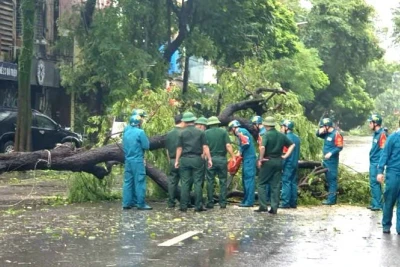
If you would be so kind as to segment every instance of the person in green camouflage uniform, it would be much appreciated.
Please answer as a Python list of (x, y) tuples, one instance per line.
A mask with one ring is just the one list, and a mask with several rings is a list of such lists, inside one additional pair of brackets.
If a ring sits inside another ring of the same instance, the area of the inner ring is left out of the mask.
[(208, 167), (212, 168), (212, 160), (206, 140), (205, 136), (205, 132), (200, 130), (195, 127), (194, 122), (197, 118), (190, 112), (185, 112), (183, 115), (182, 120), (185, 124), (185, 129), (179, 134), (178, 145), (176, 153), (175, 168), (181, 168), (179, 169), (181, 180), (181, 194), (180, 209), (182, 212), (186, 212), (190, 193), (190, 181), (192, 177), (194, 182), (195, 200), (195, 212), (200, 212), (205, 210), (203, 206), (202, 183), (204, 176), (204, 162), (201, 156), (204, 152), (208, 160)]
[[(207, 118), (206, 118), (203, 116), (199, 118), (195, 121), (195, 127), (202, 131), (205, 131), (207, 128)], [(204, 167), (205, 173), (204, 171), (205, 175), (207, 171), (207, 165), (208, 165), (206, 156), (205, 155), (203, 150), (203, 152), (202, 157), (204, 161)], [(204, 182), (206, 178), (205, 176), (202, 183), (202, 188), (204, 188)], [(192, 186), (189, 188), (192, 189)], [(192, 182), (193, 184), (193, 181)]]
[[(260, 207), (254, 212), (268, 212), (273, 214), (277, 214), (277, 210), (279, 205), (280, 191), (280, 187), (283, 165), (283, 160), (290, 156), (295, 146), (289, 138), (275, 129), (276, 120), (272, 117), (266, 117), (263, 123), (265, 126), (267, 131), (262, 137), (262, 142), (260, 148), (260, 152), (259, 159), (257, 164), (260, 169), (258, 188), (258, 192)], [(271, 209), (268, 211), (266, 197), (266, 185), (269, 184), (271, 192)], [(283, 147), (287, 147), (288, 149), (285, 155), (283, 155)]]
[(175, 168), (176, 151), (178, 144), (179, 136), (182, 130), (183, 130), (182, 115), (180, 114), (175, 116), (174, 121), (175, 119), (175, 127), (171, 131), (167, 133), (166, 138), (166, 143), (165, 141), (169, 163), (168, 186), (168, 208), (175, 208), (175, 199), (177, 199), (177, 193), (178, 185), (180, 178), (179, 173), (179, 169)]
[(226, 198), (227, 194), (227, 160), (226, 155), (228, 151), (231, 156), (233, 160), (235, 158), (227, 130), (217, 127), (220, 123), (219, 119), (214, 116), (209, 118), (207, 124), (209, 128), (205, 133), (207, 142), (209, 146), (211, 156), (213, 160), (213, 166), (206, 171), (207, 189), (208, 202), (206, 208), (210, 209), (214, 208), (214, 194), (215, 176), (218, 175), (220, 188), (220, 193), (219, 200), (220, 208), (226, 208), (227, 202)]

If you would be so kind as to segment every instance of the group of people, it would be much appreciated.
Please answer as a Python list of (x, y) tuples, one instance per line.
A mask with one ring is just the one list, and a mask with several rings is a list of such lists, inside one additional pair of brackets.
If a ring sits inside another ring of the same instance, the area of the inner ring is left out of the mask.
[[(245, 194), (239, 207), (253, 207), (255, 200), (255, 178), (259, 167), (259, 175), (258, 192), (260, 205), (256, 212), (268, 212), (273, 214), (277, 213), (278, 208), (297, 208), (297, 164), (300, 152), (300, 138), (293, 133), (294, 122), (289, 120), (282, 121), (280, 131), (275, 129), (276, 123), (274, 117), (268, 117), (264, 120), (259, 116), (254, 116), (251, 120), (253, 128), (257, 135), (258, 154), (252, 134), (236, 120), (229, 123), (228, 130), (221, 128), (219, 119), (214, 116), (207, 118), (203, 117), (197, 118), (190, 111), (183, 114), (175, 116), (175, 127), (166, 134), (166, 147), (169, 163), (168, 186), (168, 208), (174, 208), (179, 198), (179, 210), (185, 212), (192, 207), (190, 199), (190, 191), (194, 190), (194, 211), (199, 212), (214, 208), (214, 195), (216, 176), (219, 180), (219, 205), (222, 210), (227, 207), (228, 153), (234, 165), (239, 156), (242, 163), (242, 181)], [(125, 155), (125, 170), (123, 192), (123, 209), (130, 209), (136, 207), (140, 210), (148, 210), (152, 208), (145, 202), (145, 193), (146, 189), (144, 151), (149, 149), (149, 141), (141, 127), (142, 122), (147, 113), (140, 109), (135, 109), (124, 132), (123, 139), (123, 148)], [(236, 137), (239, 153), (234, 153), (229, 133)], [(207, 193), (206, 203), (203, 203), (203, 187), (206, 181)], [(182, 187), (178, 196), (178, 186), (179, 182)]]
[[(252, 127), (258, 137), (255, 141), (252, 134), (235, 119), (228, 124), (228, 131), (221, 127), (219, 119), (214, 116), (207, 118), (203, 117), (197, 118), (190, 111), (183, 114), (175, 116), (175, 126), (166, 136), (166, 148), (169, 162), (168, 187), (168, 208), (174, 208), (179, 197), (179, 210), (185, 212), (191, 207), (190, 192), (194, 189), (194, 212), (199, 212), (214, 208), (214, 198), (215, 180), (218, 175), (219, 182), (219, 205), (222, 210), (227, 206), (228, 153), (233, 164), (240, 157), (242, 164), (242, 181), (244, 195), (239, 207), (253, 207), (255, 200), (255, 179), (258, 167), (258, 190), (259, 207), (255, 212), (277, 213), (278, 208), (297, 208), (297, 171), (300, 154), (300, 139), (293, 131), (295, 124), (290, 120), (283, 120), (280, 124), (280, 132), (275, 128), (277, 123), (273, 117), (265, 117), (255, 116), (251, 118)], [(370, 175), (371, 203), (368, 208), (374, 211), (383, 210), (383, 233), (390, 233), (394, 204), (400, 205), (400, 130), (387, 137), (387, 133), (382, 127), (382, 117), (378, 114), (373, 114), (369, 119), (371, 129), (374, 133), (370, 157)], [(123, 210), (135, 207), (140, 210), (148, 210), (152, 209), (145, 201), (146, 188), (144, 151), (149, 149), (149, 141), (141, 126), (146, 114), (144, 110), (135, 109), (124, 132), (123, 139), (123, 148), (125, 155), (125, 170), (123, 190)], [(321, 203), (325, 205), (336, 205), (337, 199), (339, 154), (343, 147), (343, 137), (334, 127), (332, 119), (324, 118), (320, 122), (316, 135), (324, 140), (323, 151), (323, 165), (327, 170), (326, 175), (328, 186), (327, 198)], [(229, 133), (235, 136), (239, 152), (234, 153)], [(207, 193), (206, 203), (203, 203), (203, 187), (206, 181)], [(386, 166), (386, 184), (385, 191), (382, 196), (382, 184), (385, 180), (383, 173)], [(400, 222), (398, 218), (396, 230), (400, 235)], [(179, 182), (182, 187), (178, 196), (178, 186)], [(400, 218), (400, 209), (397, 209), (397, 217)]]
[[(383, 233), (389, 234), (392, 225), (393, 209), (397, 203), (396, 217), (397, 215), (396, 231), (400, 236), (400, 128), (389, 136), (386, 129), (382, 127), (383, 120), (380, 114), (374, 113), (368, 119), (370, 128), (373, 133), (372, 144), (369, 155), (370, 164), (369, 173), (371, 200), (370, 204), (367, 208), (373, 211), (378, 211), (383, 210), (383, 216), (382, 221)], [(317, 136), (324, 139), (324, 146), (323, 150), (324, 158), (323, 164), (328, 170), (326, 175), (329, 186), (328, 197), (323, 203), (329, 205), (336, 204), (337, 180), (337, 174), (339, 159), (339, 154), (343, 147), (343, 138), (338, 131), (334, 129), (332, 119), (326, 118), (321, 121), (319, 130), (317, 132)], [(385, 188), (383, 193), (382, 189), (382, 185), (385, 181)]]
[[(371, 200), (370, 206), (368, 208), (375, 212), (383, 209), (383, 216), (382, 221), (383, 233), (390, 234), (390, 230), (392, 225), (393, 210), (395, 205), (397, 204), (396, 216), (397, 218), (396, 229), (398, 235), (400, 235), (400, 121), (399, 124), (399, 129), (389, 136), (388, 134), (382, 126), (382, 117), (378, 114), (373, 114), (369, 119), (369, 124), (370, 128), (373, 132), (373, 137), (372, 146), (370, 152), (370, 178)], [(382, 185), (385, 181), (385, 188), (382, 195)], [(386, 174), (384, 177), (384, 172), (386, 169)]]

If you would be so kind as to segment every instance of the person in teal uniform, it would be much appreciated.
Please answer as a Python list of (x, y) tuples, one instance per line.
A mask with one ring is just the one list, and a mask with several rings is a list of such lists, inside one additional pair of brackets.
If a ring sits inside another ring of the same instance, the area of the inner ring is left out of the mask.
[[(294, 149), (288, 158), (285, 159), (283, 163), (282, 186), (281, 203), (279, 207), (282, 208), (297, 208), (297, 195), (298, 197), (297, 182), (298, 184), (297, 178), (298, 162), (300, 155), (300, 139), (293, 131), (295, 125), (293, 121), (289, 120), (283, 120), (280, 125), (281, 125), (281, 132), (285, 134), (291, 142), (295, 144)], [(284, 153), (287, 153), (287, 149), (285, 146)]]
[(381, 126), (383, 121), (381, 116), (378, 114), (373, 114), (368, 118), (370, 128), (373, 132), (372, 146), (369, 155), (370, 163), (369, 174), (371, 198), (370, 206), (367, 208), (373, 211), (378, 211), (382, 209), (382, 191), (381, 184), (377, 181), (378, 167), (379, 160), (385, 144), (387, 138), (387, 134)]
[[(381, 154), (378, 165), (378, 172), (377, 179), (381, 184), (385, 182), (384, 198), (383, 207), (383, 216), (382, 221), (383, 233), (389, 234), (392, 224), (393, 210), (395, 205), (397, 204), (396, 213), (396, 230), (398, 235), (400, 235), (400, 127), (398, 130), (390, 135), (387, 140), (384, 148)], [(386, 178), (384, 175), (384, 169), (386, 165)]]
[(239, 206), (242, 207), (251, 207), (254, 205), (255, 197), (255, 186), (256, 164), (256, 153), (253, 139), (249, 131), (244, 128), (242, 128), (240, 122), (236, 120), (232, 120), (228, 125), (229, 131), (235, 135), (238, 141), (240, 155), (243, 157), (242, 177), (242, 181), (244, 192), (244, 197), (242, 201)]
[(324, 139), (323, 152), (323, 166), (328, 169), (326, 176), (328, 184), (328, 194), (327, 199), (322, 202), (322, 204), (327, 205), (335, 205), (337, 201), (337, 191), (338, 185), (337, 183), (338, 177), (339, 154), (343, 147), (343, 138), (341, 134), (333, 127), (333, 123), (332, 119), (328, 118), (324, 118), (320, 123), (320, 127), (316, 133), (317, 137)]
[(125, 157), (125, 166), (122, 201), (123, 203), (123, 209), (130, 209), (136, 206), (140, 210), (151, 210), (152, 208), (145, 203), (146, 185), (146, 175), (144, 155), (145, 150), (149, 150), (149, 141), (144, 131), (140, 128), (142, 123), (143, 118), (139, 115), (132, 115), (129, 122), (129, 125), (125, 128), (123, 136), (123, 149)]

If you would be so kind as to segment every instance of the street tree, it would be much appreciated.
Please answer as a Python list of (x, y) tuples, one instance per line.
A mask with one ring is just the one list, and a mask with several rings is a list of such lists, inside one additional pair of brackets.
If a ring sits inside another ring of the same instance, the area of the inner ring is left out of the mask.
[(386, 62), (382, 59), (380, 60), (374, 61), (368, 64), (368, 66), (363, 70), (361, 74), (361, 78), (365, 81), (365, 90), (372, 98), (376, 98), (376, 97), (392, 87), (392, 82), (393, 76), (396, 72), (400, 71), (400, 65), (395, 63), (390, 63)]
[[(66, 63), (61, 66), (62, 84), (76, 94), (86, 105), (87, 113), (91, 116), (102, 116), (115, 102), (135, 93), (145, 79), (149, 80), (153, 88), (162, 86), (166, 76), (166, 68), (173, 53), (184, 48), (187, 57), (191, 55), (205, 58), (224, 66), (231, 66), (236, 62), (240, 62), (249, 57), (256, 57), (263, 60), (293, 56), (297, 51), (298, 38), (292, 13), (275, 0), (263, 1), (214, 1), (208, 0), (196, 2), (192, 0), (185, 1), (183, 5), (173, 1), (156, 1), (122, 0), (102, 10), (94, 10), (88, 0), (80, 13), (73, 14), (71, 18), (63, 18), (60, 24), (68, 34), (59, 42), (59, 46), (66, 44), (72, 46), (75, 40), (79, 43), (75, 62)], [(189, 91), (185, 87), (184, 92)]]
[[(324, 63), (322, 69), (328, 75), (330, 83), (326, 90), (319, 91), (313, 101), (306, 105), (306, 112), (308, 117), (317, 121), (325, 113), (333, 113), (347, 130), (363, 123), (371, 110), (373, 106), (366, 107), (359, 101), (364, 101), (368, 94), (359, 99), (355, 98), (361, 94), (348, 93), (355, 90), (360, 93), (360, 89), (365, 91), (365, 83), (360, 81), (362, 71), (373, 61), (382, 57), (383, 53), (374, 34), (373, 26), (371, 20), (374, 10), (362, 0), (314, 0), (312, 9), (307, 17), (308, 24), (302, 32), (302, 39), (308, 47), (317, 48), (320, 56)], [(365, 103), (372, 103), (370, 99)], [(345, 107), (342, 103), (348, 102)], [(362, 110), (357, 108), (363, 106)]]
[(398, 44), (399, 42), (400, 44), (400, 5), (395, 9), (393, 11), (393, 23), (394, 27), (393, 28), (393, 33), (394, 43)]
[(18, 63), (18, 113), (15, 140), (15, 151), (31, 151), (31, 120), (32, 115), (31, 106), (31, 94), (30, 83), (33, 49), (34, 28), (35, 8), (35, 0), (22, 0), (21, 3), (22, 25), (22, 43), (21, 52)]
[[(176, 21), (177, 36), (166, 48), (164, 52), (164, 59), (168, 62), (175, 51), (184, 47), (186, 59), (191, 56), (203, 57), (211, 60), (218, 65), (231, 66), (238, 62), (243, 62), (244, 58), (254, 57), (260, 59), (272, 59), (291, 56), (297, 52), (296, 45), (298, 41), (297, 30), (293, 14), (279, 2), (275, 0), (236, 1), (224, 0), (219, 1), (205, 0), (196, 2), (192, 0), (185, 1), (183, 5), (178, 5), (177, 1), (167, 1), (173, 11), (173, 21)], [(187, 92), (187, 81), (183, 86), (183, 92)], [(184, 81), (188, 80), (186, 71)]]

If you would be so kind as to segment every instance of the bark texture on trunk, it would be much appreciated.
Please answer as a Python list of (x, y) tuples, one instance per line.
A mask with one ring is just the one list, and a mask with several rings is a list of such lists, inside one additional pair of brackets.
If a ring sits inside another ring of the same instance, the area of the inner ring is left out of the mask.
[(22, 0), (21, 4), (22, 20), (22, 46), (21, 53), (18, 64), (18, 110), (17, 125), (16, 129), (14, 150), (19, 151), (31, 151), (31, 120), (32, 115), (31, 106), (31, 91), (30, 84), (31, 70), (33, 51), (34, 27), (35, 9), (35, 0)]

